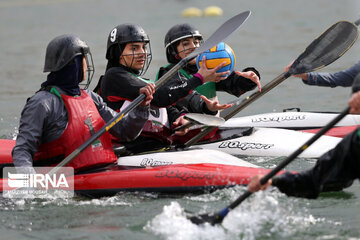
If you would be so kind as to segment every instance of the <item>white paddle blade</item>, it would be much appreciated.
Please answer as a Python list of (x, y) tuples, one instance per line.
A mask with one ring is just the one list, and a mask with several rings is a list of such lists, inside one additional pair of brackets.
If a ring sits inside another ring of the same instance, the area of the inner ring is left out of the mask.
[(197, 124), (199, 124), (209, 126), (219, 126), (225, 123), (225, 121), (223, 118), (211, 115), (202, 114), (198, 113), (189, 113), (184, 116), (185, 120), (186, 119)]

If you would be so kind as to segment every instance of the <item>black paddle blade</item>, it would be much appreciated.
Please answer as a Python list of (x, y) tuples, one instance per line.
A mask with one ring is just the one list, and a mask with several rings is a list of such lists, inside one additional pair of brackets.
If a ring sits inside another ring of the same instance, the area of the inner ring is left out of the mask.
[(341, 21), (331, 26), (329, 29), (328, 29), (320, 36), (311, 43), (305, 50), (294, 62), (289, 70), (290, 75), (303, 73), (313, 71), (328, 65), (333, 62), (340, 57), (353, 45), (356, 40), (358, 36), (358, 29), (353, 23), (345, 21)]
[(219, 214), (214, 215), (205, 214), (201, 215), (189, 217), (189, 220), (193, 223), (197, 225), (199, 225), (203, 224), (208, 223), (212, 225), (218, 224), (222, 222), (223, 218), (218, 215)]

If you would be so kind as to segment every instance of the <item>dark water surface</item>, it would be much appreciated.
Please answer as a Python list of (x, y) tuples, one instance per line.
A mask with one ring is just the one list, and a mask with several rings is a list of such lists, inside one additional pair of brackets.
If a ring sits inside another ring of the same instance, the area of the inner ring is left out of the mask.
[[(153, 55), (153, 61), (146, 75), (151, 78), (155, 77), (158, 68), (165, 64), (163, 38), (168, 29), (175, 24), (190, 21), (200, 29), (206, 39), (216, 28), (233, 15), (246, 10), (252, 10), (251, 18), (226, 41), (234, 49), (237, 59), (237, 69), (253, 66), (260, 70), (263, 85), (282, 73), (285, 67), (303, 51), (308, 44), (339, 19), (353, 21), (359, 18), (360, 1), (354, 0), (332, 1), (328, 0), (276, 1), (261, 0), (253, 1), (235, 0), (219, 1), (161, 0), (105, 1), (87, 0), (0, 0), (0, 138), (12, 138), (16, 133), (19, 116), (27, 97), (31, 96), (46, 78), (42, 71), (46, 45), (55, 36), (66, 33), (75, 33), (88, 42), (93, 54), (96, 70), (91, 89), (105, 69), (105, 52), (107, 35), (114, 26), (127, 22), (141, 24), (150, 36)], [(317, 200), (288, 198), (274, 189), (259, 193), (243, 203), (226, 218), (223, 225), (215, 227), (196, 227), (184, 218), (184, 209), (196, 212), (212, 212), (220, 209), (234, 200), (244, 191), (245, 187), (237, 187), (198, 196), (161, 197), (151, 194), (123, 194), (110, 198), (91, 200), (87, 199), (23, 201), (14, 202), (0, 198), (0, 239), (360, 239), (360, 186), (357, 180), (353, 186), (342, 192), (323, 195)], [(285, 108), (298, 107), (305, 111), (341, 111), (346, 105), (351, 89), (341, 88), (332, 89), (306, 86), (298, 79), (291, 77), (241, 112), (239, 116), (275, 111), (281, 111)], [(202, 9), (211, 5), (218, 5), (225, 11), (222, 17), (183, 18), (180, 13), (184, 8), (195, 7)], [(347, 68), (359, 60), (359, 43), (357, 43), (341, 58), (323, 70), (332, 72)], [(299, 159), (287, 168), (293, 170), (307, 169), (314, 164), (314, 160)], [(274, 167), (281, 159), (248, 158), (251, 162), (266, 167)], [(233, 100), (232, 96), (220, 93), (221, 103)]]

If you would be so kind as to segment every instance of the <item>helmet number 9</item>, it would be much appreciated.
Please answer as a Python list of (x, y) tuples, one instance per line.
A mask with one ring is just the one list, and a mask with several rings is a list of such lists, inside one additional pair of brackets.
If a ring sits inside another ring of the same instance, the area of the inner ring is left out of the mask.
[(117, 29), (115, 28), (111, 31), (110, 36), (110, 41), (113, 42), (117, 39), (116, 38)]

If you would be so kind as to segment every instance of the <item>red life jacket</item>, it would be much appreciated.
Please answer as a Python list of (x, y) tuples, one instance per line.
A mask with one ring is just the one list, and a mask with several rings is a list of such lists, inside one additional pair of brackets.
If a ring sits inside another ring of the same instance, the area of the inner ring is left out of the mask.
[[(94, 131), (96, 132), (103, 127), (105, 123), (98, 111), (91, 97), (83, 90), (81, 92), (81, 96), (75, 97), (61, 94), (61, 97), (65, 105), (68, 115), (68, 124), (61, 137), (51, 142), (45, 143), (39, 146), (38, 151), (35, 155), (34, 160), (34, 166), (41, 162), (46, 163), (48, 159), (53, 159), (59, 156), (63, 156), (66, 157), (87, 140), (91, 137), (91, 131), (89, 128), (90, 120)], [(117, 159), (112, 149), (110, 135), (107, 131), (95, 141), (66, 166), (72, 167), (76, 170), (93, 166), (106, 164), (115, 162)], [(55, 162), (48, 162), (48, 165), (52, 165)]]

